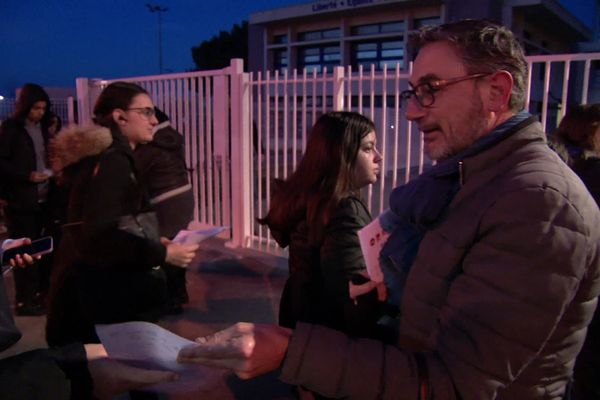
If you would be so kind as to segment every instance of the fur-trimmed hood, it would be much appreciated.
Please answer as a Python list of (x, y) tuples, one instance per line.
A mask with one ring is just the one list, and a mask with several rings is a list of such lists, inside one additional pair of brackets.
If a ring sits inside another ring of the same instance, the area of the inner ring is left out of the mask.
[(50, 159), (53, 172), (58, 175), (61, 175), (63, 170), (69, 166), (78, 162), (86, 157), (93, 156), (99, 154), (105, 150), (112, 144), (113, 140), (110, 129), (96, 125), (71, 125), (61, 131), (51, 142), (51, 155)]

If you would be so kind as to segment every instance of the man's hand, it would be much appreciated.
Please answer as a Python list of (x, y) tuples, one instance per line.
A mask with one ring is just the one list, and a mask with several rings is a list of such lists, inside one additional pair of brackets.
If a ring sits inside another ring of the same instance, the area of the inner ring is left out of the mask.
[(104, 348), (101, 344), (84, 344), (88, 361), (88, 367), (93, 380), (94, 396), (100, 400), (107, 399), (111, 399), (115, 396), (131, 390), (137, 389), (145, 386), (174, 381), (178, 379), (178, 374), (168, 371), (148, 370), (129, 366), (120, 362), (109, 358)]
[(184, 363), (197, 363), (205, 365), (230, 369), (242, 379), (249, 379), (276, 369), (282, 364), (292, 334), (292, 330), (274, 325), (266, 325), (240, 322), (226, 329), (209, 336), (195, 339), (198, 344), (184, 348), (179, 352), (178, 361)]

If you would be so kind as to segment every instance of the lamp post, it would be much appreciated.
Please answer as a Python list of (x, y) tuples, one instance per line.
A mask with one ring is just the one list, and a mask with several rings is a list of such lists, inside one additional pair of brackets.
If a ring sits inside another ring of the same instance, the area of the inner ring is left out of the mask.
[(154, 4), (146, 3), (146, 6), (151, 13), (158, 13), (158, 37), (159, 59), (159, 71), (162, 75), (163, 68), (162, 57), (162, 13), (168, 11), (168, 8), (162, 6), (158, 4)]

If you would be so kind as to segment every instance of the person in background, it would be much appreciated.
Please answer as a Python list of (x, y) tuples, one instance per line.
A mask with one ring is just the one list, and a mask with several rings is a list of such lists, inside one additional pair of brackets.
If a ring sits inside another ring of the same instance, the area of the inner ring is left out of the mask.
[[(181, 230), (187, 228), (189, 223), (193, 220), (194, 202), (192, 187), (189, 181), (189, 172), (185, 164), (184, 141), (183, 136), (170, 124), (168, 116), (155, 106), (155, 115), (159, 123), (154, 127), (155, 132), (151, 141), (136, 147), (134, 154), (140, 181), (147, 190), (150, 197), (150, 202), (157, 215), (161, 235), (171, 239)], [(183, 304), (187, 303), (189, 299), (186, 287), (185, 269), (165, 263), (164, 268), (167, 279), (168, 313), (181, 313)]]
[(138, 145), (152, 140), (153, 128), (157, 123), (151, 98), (143, 88), (133, 83), (113, 82), (103, 90), (94, 107), (95, 120), (98, 125), (85, 127), (73, 126), (61, 132), (52, 144), (52, 169), (69, 186), (69, 201), (67, 219), (52, 275), (46, 331), (48, 345), (62, 345), (77, 341), (88, 343), (98, 342), (94, 325), (100, 323), (115, 323), (135, 320), (154, 321), (163, 313), (166, 290), (165, 278), (161, 266), (166, 262), (184, 269), (191, 261), (199, 245), (171, 243), (167, 238), (159, 238), (156, 216), (149, 212), (150, 207), (144, 189), (137, 178), (133, 153)]
[[(598, 205), (600, 205), (600, 104), (589, 104), (587, 105), (578, 105), (568, 110), (557, 128), (553, 133), (553, 139), (564, 146), (567, 156), (567, 162), (584, 183)], [(600, 308), (597, 308), (591, 323), (590, 323), (583, 348), (577, 358), (574, 370), (574, 377), (572, 399), (577, 400), (585, 400), (600, 399), (600, 382), (598, 374), (600, 370)]]
[[(170, 372), (135, 368), (109, 359), (103, 346), (99, 344), (72, 344), (67, 346), (48, 349), (39, 349), (25, 352), (12, 356), (0, 359), (0, 385), (3, 400), (40, 400), (50, 398), (57, 400), (111, 399), (115, 396), (130, 390), (153, 384), (177, 380), (177, 375)], [(21, 338), (21, 333), (14, 323), (4, 284), (4, 272), (0, 276), (0, 351), (4, 351), (14, 345)], [(8, 262), (15, 270), (31, 268), (35, 260), (27, 254), (18, 254)], [(32, 242), (28, 238), (14, 240), (5, 240), (0, 242), (0, 260), (4, 250)]]
[[(29, 82), (21, 88), (13, 116), (2, 123), (0, 127), (0, 177), (7, 202), (6, 212), (8, 235), (12, 237), (26, 237), (37, 238), (42, 235), (46, 218), (49, 181), (47, 162), (48, 131), (42, 121), (51, 105), (48, 95), (41, 86)], [(40, 315), (44, 313), (43, 300), (45, 296), (42, 292), (41, 269), (40, 265), (34, 265), (29, 268), (16, 270), (14, 275), (15, 279), (16, 315)]]
[[(385, 292), (378, 293), (374, 284), (366, 276), (366, 267), (356, 232), (371, 221), (371, 216), (360, 196), (360, 189), (377, 181), (382, 158), (376, 147), (375, 125), (367, 118), (355, 112), (331, 112), (321, 116), (315, 124), (309, 136), (306, 150), (297, 168), (287, 180), (276, 180), (269, 212), (260, 222), (268, 226), (273, 236), (282, 247), (289, 247), (289, 276), (282, 293), (279, 312), (279, 325), (293, 329), (298, 321), (321, 324), (356, 336), (380, 338), (383, 334), (376, 323), (383, 314)], [(363, 287), (362, 295), (353, 292), (359, 290), (354, 285)]]
[[(62, 230), (61, 226), (65, 223), (66, 217), (68, 198), (68, 191), (50, 176), (48, 189), (48, 193), (45, 210), (43, 217), (44, 235), (52, 236), (55, 248), (59, 247), (62, 234)], [(43, 129), (48, 133), (48, 148), (50, 153), (52, 140), (56, 137), (62, 128), (62, 120), (58, 115), (49, 110), (41, 121)], [(49, 292), (50, 279), (52, 267), (54, 263), (54, 253), (50, 253), (45, 256), (40, 264), (40, 284), (41, 292), (45, 294)], [(49, 168), (46, 173), (51, 174), (51, 170)]]
[(600, 211), (588, 191), (571, 169), (549, 148), (541, 124), (525, 110), (527, 66), (521, 46), (510, 30), (489, 21), (467, 20), (421, 28), (411, 40), (418, 52), (409, 80), (410, 88), (402, 93), (406, 118), (416, 123), (423, 135), (425, 152), (442, 174), (431, 174), (419, 184), (428, 186), (430, 195), (447, 196), (440, 209), (428, 209), (427, 199), (416, 195), (407, 200), (414, 213), (431, 212), (437, 219), (428, 222), (402, 292), (398, 343), (393, 346), (366, 339), (357, 339), (321, 326), (299, 323), (293, 331), (277, 326), (240, 323), (209, 337), (197, 339), (198, 345), (180, 350), (180, 361), (227, 367), (246, 379), (282, 366), (282, 379), (330, 397), (365, 399), (562, 400), (565, 394), (577, 353), (581, 348), (600, 293)]

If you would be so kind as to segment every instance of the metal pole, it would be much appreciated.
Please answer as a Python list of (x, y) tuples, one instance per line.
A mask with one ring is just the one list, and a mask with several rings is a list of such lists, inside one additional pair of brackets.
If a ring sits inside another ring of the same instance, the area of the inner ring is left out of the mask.
[(163, 70), (162, 51), (162, 13), (168, 11), (168, 8), (162, 6), (158, 4), (153, 4), (147, 3), (146, 6), (151, 13), (158, 13), (158, 33), (159, 65), (159, 71), (162, 75)]
[(159, 71), (162, 75), (163, 69), (162, 46), (162, 11), (158, 11), (158, 33), (159, 61)]

